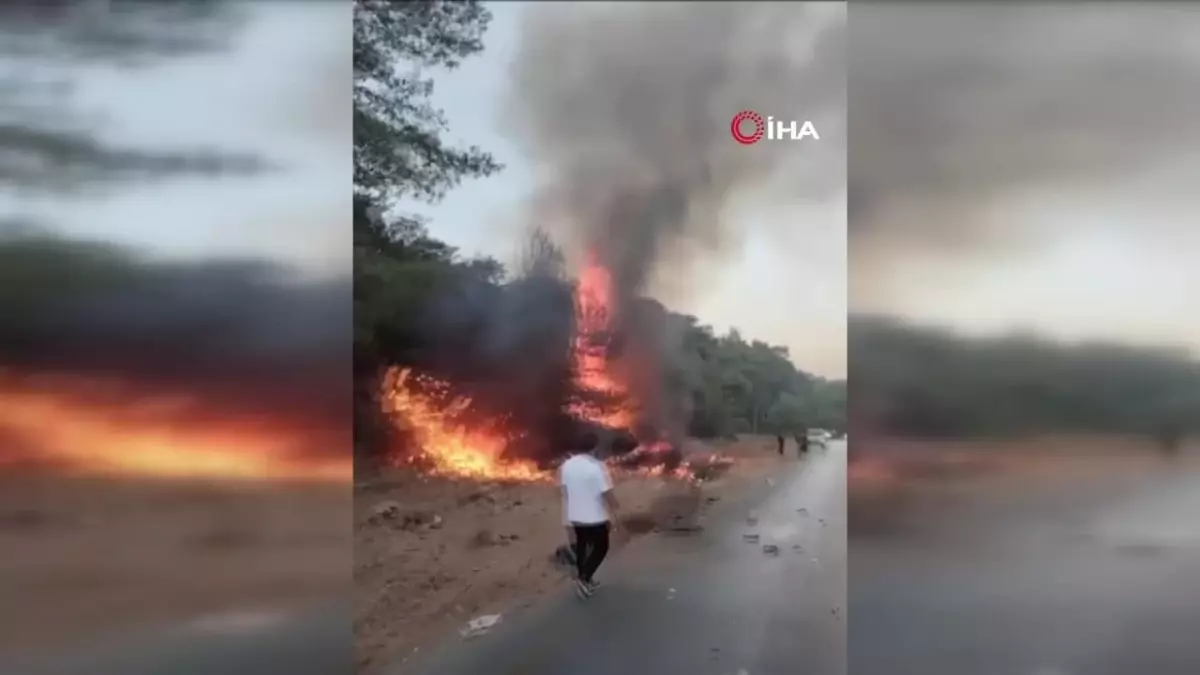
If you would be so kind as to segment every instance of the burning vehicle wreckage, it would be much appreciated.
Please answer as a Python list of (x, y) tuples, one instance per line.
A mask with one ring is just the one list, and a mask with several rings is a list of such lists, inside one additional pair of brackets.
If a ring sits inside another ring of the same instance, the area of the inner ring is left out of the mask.
[(670, 316), (659, 303), (639, 297), (618, 304), (609, 270), (592, 254), (573, 284), (556, 275), (524, 277), (504, 286), (464, 283), (437, 301), (421, 322), (433, 347), (421, 366), (388, 367), (379, 381), (377, 403), (392, 434), (386, 463), (409, 465), (430, 475), (484, 481), (551, 482), (571, 443), (585, 431), (595, 431), (601, 440), (600, 456), (618, 472), (638, 472), (696, 482), (721, 474), (733, 461), (721, 455), (685, 456), (683, 443), (688, 413), (687, 396), (669, 392), (664, 335)]

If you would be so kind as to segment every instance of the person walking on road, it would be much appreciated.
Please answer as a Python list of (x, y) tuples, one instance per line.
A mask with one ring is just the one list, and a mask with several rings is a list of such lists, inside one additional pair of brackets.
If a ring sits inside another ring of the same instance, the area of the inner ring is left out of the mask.
[(778, 453), (782, 457), (784, 454), (785, 439), (783, 435), (777, 435)]
[(598, 445), (596, 433), (587, 432), (580, 438), (570, 457), (560, 468), (560, 480), (563, 497), (564, 524), (575, 555), (577, 574), (575, 585), (577, 594), (583, 599), (591, 598), (599, 586), (593, 577), (609, 552), (610, 538), (615, 515), (619, 506), (613, 490), (613, 484), (606, 466), (593, 455)]

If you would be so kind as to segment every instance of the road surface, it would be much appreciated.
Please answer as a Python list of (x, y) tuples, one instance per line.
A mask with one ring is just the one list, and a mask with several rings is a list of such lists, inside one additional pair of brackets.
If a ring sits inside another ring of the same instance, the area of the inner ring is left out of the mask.
[(295, 615), (264, 613), (236, 613), (224, 614), (143, 634), (113, 638), (82, 648), (7, 660), (0, 656), (0, 673), (27, 675), (339, 675), (353, 672), (351, 613), (347, 606), (331, 605)]
[[(645, 537), (607, 562), (599, 577), (607, 585), (585, 604), (567, 592), (524, 615), (508, 617), (490, 634), (465, 642), (453, 638), (442, 651), (395, 665), (386, 675), (623, 675), (627, 673), (686, 673), (690, 675), (796, 675), (845, 675), (845, 594), (845, 447), (834, 443), (827, 452), (815, 451), (807, 460), (790, 465), (756, 496), (738, 504), (721, 504), (701, 535)], [(329, 675), (353, 672), (351, 614), (346, 607), (333, 606), (298, 615), (235, 614), (98, 643), (86, 648), (14, 660), (0, 659), (0, 673), (31, 675)], [(778, 545), (779, 556), (764, 554), (762, 544)], [(743, 540), (747, 531), (759, 532), (758, 544)], [(745, 519), (751, 510), (759, 518), (752, 528)]]
[[(834, 442), (826, 452), (815, 450), (807, 460), (788, 465), (757, 497), (738, 504), (721, 504), (700, 535), (652, 537), (640, 540), (606, 563), (598, 577), (605, 585), (591, 600), (584, 602), (566, 592), (525, 616), (507, 617), (490, 633), (470, 641), (454, 640), (441, 650), (384, 671), (388, 675), (621, 675), (629, 673), (686, 673), (690, 675), (732, 675), (743, 671), (752, 675), (845, 674), (845, 623), (842, 615), (845, 593), (845, 446)], [(765, 554), (762, 545), (778, 545), (779, 556)], [(758, 544), (744, 540), (748, 530), (760, 533)], [(753, 510), (758, 524), (751, 528), (746, 519)]]
[(1111, 481), (1067, 473), (1052, 481), (1017, 480), (1007, 485), (977, 485), (972, 495), (931, 503), (907, 529), (888, 536), (850, 537), (850, 666), (856, 675), (1193, 675), (1200, 673), (1200, 476), (1193, 472), (1166, 469)]

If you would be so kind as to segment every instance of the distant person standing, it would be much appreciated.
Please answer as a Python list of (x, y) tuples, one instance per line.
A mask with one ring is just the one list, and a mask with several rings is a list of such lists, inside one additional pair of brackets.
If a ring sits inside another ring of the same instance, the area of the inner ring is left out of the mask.
[(784, 454), (785, 439), (783, 435), (777, 435), (778, 449), (778, 454), (783, 457)]
[(560, 467), (560, 481), (563, 495), (564, 525), (574, 550), (577, 572), (575, 583), (577, 594), (583, 599), (591, 598), (598, 586), (593, 577), (609, 551), (613, 518), (619, 506), (614, 494), (612, 481), (606, 466), (593, 455), (599, 443), (596, 434), (590, 432), (584, 434), (571, 452), (571, 457)]

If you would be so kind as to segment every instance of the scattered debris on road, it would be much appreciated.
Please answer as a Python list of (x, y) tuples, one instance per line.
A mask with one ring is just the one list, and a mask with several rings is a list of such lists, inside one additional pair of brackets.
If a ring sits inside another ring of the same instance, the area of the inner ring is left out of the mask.
[(809, 515), (808, 510), (805, 508), (798, 508), (797, 511), (801, 516), (806, 517)]
[(751, 543), (755, 543), (759, 541), (760, 535), (755, 533), (746, 533), (742, 535), (744, 540)]
[(469, 621), (466, 627), (460, 633), (464, 639), (470, 639), (484, 634), (491, 630), (494, 626), (500, 622), (501, 618), (501, 614), (491, 614), (477, 617)]
[[(459, 632), (472, 617), (504, 611), (550, 596), (573, 573), (576, 561), (564, 537), (561, 520), (561, 491), (550, 482), (519, 483), (424, 475), (407, 467), (380, 469), (368, 487), (355, 492), (355, 554), (356, 634), (360, 666), (437, 641), (448, 633), (457, 641)], [(762, 492), (767, 472), (779, 470), (776, 457), (764, 457), (748, 442), (710, 444), (691, 441), (696, 450), (720, 450), (738, 458), (718, 480), (699, 483), (645, 473), (621, 473), (614, 477), (624, 514), (611, 543), (616, 554), (629, 541), (642, 536), (701, 537), (707, 529), (706, 511), (729, 505), (735, 522), (753, 513), (753, 506), (735, 507), (730, 496)], [(440, 517), (440, 527), (430, 527)]]
[(778, 546), (773, 544), (767, 544), (762, 547), (764, 554), (775, 556), (779, 555), (780, 551)]

